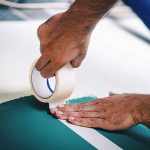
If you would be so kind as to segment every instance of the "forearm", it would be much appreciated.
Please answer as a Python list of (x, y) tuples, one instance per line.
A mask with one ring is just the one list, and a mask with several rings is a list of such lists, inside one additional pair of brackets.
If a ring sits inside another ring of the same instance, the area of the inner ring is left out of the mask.
[(76, 0), (71, 6), (69, 10), (67, 11), (72, 17), (73, 18), (77, 18), (73, 21), (78, 21), (76, 22), (81, 23), (82, 26), (86, 26), (87, 28), (92, 29), (96, 24), (106, 13), (118, 0)]

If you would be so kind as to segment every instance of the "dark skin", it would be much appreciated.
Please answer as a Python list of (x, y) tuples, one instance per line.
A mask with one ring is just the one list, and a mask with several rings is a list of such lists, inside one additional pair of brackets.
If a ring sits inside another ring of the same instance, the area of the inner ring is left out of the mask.
[(69, 10), (63, 13), (54, 16), (41, 25), (38, 29), (38, 35), (40, 42), (40, 46), (41, 54), (42, 54), (36, 65), (36, 68), (40, 71), (42, 76), (46, 78), (53, 76), (56, 71), (63, 67), (66, 63), (70, 62), (74, 68), (75, 68), (79, 67), (86, 55), (89, 42), (92, 31), (94, 28), (96, 24), (100, 19), (113, 5), (117, 0), (76, 0), (76, 2), (72, 4), (72, 5)]
[[(36, 65), (36, 67), (40, 72), (43, 77), (48, 78), (54, 75), (56, 71), (57, 71), (67, 63), (70, 62), (74, 68), (79, 67), (86, 55), (89, 42), (91, 34), (93, 30), (97, 23), (115, 3), (118, 0), (76, 0), (66, 12), (58, 14), (52, 17), (44, 23), (38, 28), (38, 35), (40, 42), (41, 57), (39, 59)], [(60, 119), (68, 120), (70, 123), (82, 126), (89, 127), (96, 127), (108, 130), (121, 130), (126, 129), (140, 123), (150, 126), (150, 95), (138, 94), (111, 94), (110, 96), (103, 98), (98, 99), (94, 101), (90, 102), (75, 104), (67, 104), (62, 106), (58, 106), (57, 108), (50, 110), (52, 114)]]
[(59, 106), (56, 108), (51, 110), (52, 114), (60, 119), (68, 120), (71, 123), (77, 125), (88, 127), (93, 127), (100, 128), (113, 131), (114, 130), (121, 130), (129, 128), (137, 124), (142, 123), (150, 127), (150, 109), (149, 111), (150, 105), (150, 95), (134, 94), (112, 94), (108, 97), (102, 98), (89, 102), (82, 103), (76, 104), (71, 104), (69, 105), (67, 104)]

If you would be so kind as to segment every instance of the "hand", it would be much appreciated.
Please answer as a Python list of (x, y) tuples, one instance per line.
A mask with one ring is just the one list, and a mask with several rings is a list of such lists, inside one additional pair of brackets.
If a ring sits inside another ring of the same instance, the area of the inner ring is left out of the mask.
[(46, 78), (48, 78), (54, 75), (56, 71), (63, 67), (65, 64), (70, 62), (74, 68), (79, 67), (85, 56), (87, 52), (87, 48), (88, 46), (91, 33), (89, 29), (85, 28), (87, 27), (80, 23), (78, 23), (78, 19), (76, 15), (72, 15), (71, 13), (65, 12), (66, 13), (61, 13), (54, 16), (49, 19), (38, 28), (38, 35), (40, 42), (40, 48), (42, 56), (39, 59), (36, 65), (36, 69), (40, 71), (42, 76)]
[(110, 94), (110, 96), (105, 98), (103, 98), (89, 102), (82, 103), (76, 104), (67, 104), (63, 105), (51, 110), (52, 114), (60, 119), (64, 119), (69, 121), (69, 122), (73, 124), (87, 127), (91, 127), (100, 128), (108, 130), (121, 130), (126, 129), (135, 125), (139, 123), (143, 123), (147, 125), (150, 125), (150, 96), (148, 95), (136, 94)]

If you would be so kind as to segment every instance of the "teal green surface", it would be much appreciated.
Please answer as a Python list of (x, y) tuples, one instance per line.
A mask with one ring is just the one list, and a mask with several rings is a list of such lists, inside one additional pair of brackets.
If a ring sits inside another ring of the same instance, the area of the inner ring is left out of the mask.
[[(136, 126), (124, 131), (110, 132), (104, 130), (98, 129), (96, 129), (97, 131), (112, 141), (125, 150), (150, 150), (150, 129), (143, 125), (138, 125)], [(77, 103), (81, 102), (90, 101), (96, 99), (96, 97), (84, 97), (82, 98), (70, 100), (66, 103)]]
[(95, 149), (95, 148), (71, 130), (58, 120), (54, 118), (50, 115), (48, 113), (48, 105), (40, 102), (36, 100), (33, 96), (28, 96), (30, 97), (25, 97), (8, 102), (4, 103), (0, 105), (0, 150), (29, 150), (27, 149), (36, 150), (60, 150), (64, 149), (69, 150), (91, 150)]
[[(54, 118), (48, 114), (48, 105), (38, 102), (33, 96), (29, 96), (1, 104), (0, 107), (0, 150), (18, 149), (25, 150), (29, 149), (36, 150), (53, 150), (66, 149), (77, 150), (75, 149), (84, 150), (91, 150), (96, 149), (88, 143), (58, 120)], [(114, 132), (110, 132), (99, 129), (95, 129), (100, 133), (115, 143), (122, 148), (126, 150), (150, 150), (150, 130), (146, 127), (142, 125), (139, 125), (124, 131)], [(67, 103), (75, 103), (89, 101), (96, 99), (96, 97), (84, 97), (67, 101)]]

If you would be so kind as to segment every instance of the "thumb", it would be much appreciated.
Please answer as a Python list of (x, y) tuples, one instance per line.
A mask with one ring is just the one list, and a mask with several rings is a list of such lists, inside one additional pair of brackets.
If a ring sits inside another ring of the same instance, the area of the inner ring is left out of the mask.
[(119, 95), (111, 91), (109, 92), (109, 96)]

